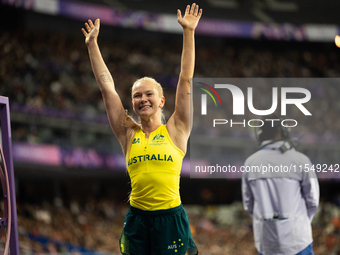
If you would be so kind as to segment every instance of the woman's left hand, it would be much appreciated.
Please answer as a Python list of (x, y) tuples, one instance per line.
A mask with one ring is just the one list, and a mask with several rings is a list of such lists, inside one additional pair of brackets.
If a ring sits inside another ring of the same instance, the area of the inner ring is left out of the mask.
[(184, 29), (195, 30), (196, 27), (202, 14), (202, 9), (199, 10), (199, 6), (194, 3), (193, 3), (190, 9), (190, 5), (187, 6), (184, 17), (182, 18), (181, 12), (178, 8), (177, 15), (177, 19), (179, 23), (183, 28)]

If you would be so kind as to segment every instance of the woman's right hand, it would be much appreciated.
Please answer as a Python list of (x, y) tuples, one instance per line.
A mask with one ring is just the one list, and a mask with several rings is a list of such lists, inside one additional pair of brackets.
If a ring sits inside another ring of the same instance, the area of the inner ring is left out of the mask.
[(85, 41), (86, 45), (90, 44), (92, 41), (96, 41), (99, 34), (100, 22), (99, 18), (98, 20), (97, 18), (94, 24), (93, 24), (92, 20), (89, 19), (85, 24), (86, 31), (84, 28), (81, 29), (85, 37)]

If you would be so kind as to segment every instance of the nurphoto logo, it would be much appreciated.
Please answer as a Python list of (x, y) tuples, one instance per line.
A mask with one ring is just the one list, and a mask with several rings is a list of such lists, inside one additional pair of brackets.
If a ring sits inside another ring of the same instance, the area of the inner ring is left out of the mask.
[[(277, 110), (280, 100), (281, 115), (283, 116), (287, 115), (287, 105), (294, 105), (306, 116), (312, 116), (311, 112), (303, 105), (311, 100), (311, 94), (309, 90), (301, 87), (272, 87), (271, 96), (271, 107), (268, 109), (256, 109), (253, 102), (254, 100), (253, 87), (247, 87), (247, 102), (248, 110), (253, 114), (259, 116), (265, 116), (273, 113)], [(223, 107), (222, 101), (220, 95), (223, 93), (231, 93), (233, 103), (232, 108), (233, 115), (245, 115), (245, 96), (242, 90), (238, 86), (230, 84), (214, 84), (213, 86), (200, 82), (195, 82), (198, 84), (203, 85), (207, 88), (197, 87), (205, 93), (201, 93), (201, 115), (208, 115), (207, 93), (210, 96), (216, 107), (217, 105), (214, 95), (216, 96), (220, 103), (221, 107)], [(242, 122), (236, 122), (231, 119), (230, 120), (224, 119), (213, 119), (213, 127), (230, 123), (231, 127), (234, 125), (239, 124), (246, 126), (246, 122), (245, 118)], [(299, 123), (294, 119), (285, 119), (281, 120), (277, 119), (265, 119), (265, 121), (271, 121), (273, 126), (275, 121), (281, 121), (281, 125), (287, 127), (294, 127)], [(248, 127), (260, 127), (264, 125), (264, 121), (260, 119), (251, 119), (247, 121)], [(290, 94), (295, 94), (294, 98), (289, 97)], [(296, 98), (296, 94), (301, 97)], [(220, 89), (218, 93), (216, 89)], [(280, 88), (280, 96), (278, 94)], [(210, 91), (211, 91), (215, 94), (213, 95)]]

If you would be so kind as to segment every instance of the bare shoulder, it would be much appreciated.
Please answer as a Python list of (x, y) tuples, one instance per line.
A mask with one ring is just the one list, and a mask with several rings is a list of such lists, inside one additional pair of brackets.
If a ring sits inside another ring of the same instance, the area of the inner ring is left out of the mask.
[(139, 126), (127, 113), (120, 121), (118, 125), (121, 126), (121, 130), (123, 130), (123, 132), (117, 133), (114, 131), (115, 134), (117, 138), (121, 145), (122, 149), (124, 153), (125, 154), (127, 150), (129, 142), (132, 140), (133, 136), (139, 128)]
[(173, 116), (168, 120), (166, 126), (171, 139), (175, 146), (176, 146), (186, 154), (187, 148), (187, 144), (189, 137), (190, 133), (184, 131), (184, 129), (175, 125), (176, 124), (174, 119)]

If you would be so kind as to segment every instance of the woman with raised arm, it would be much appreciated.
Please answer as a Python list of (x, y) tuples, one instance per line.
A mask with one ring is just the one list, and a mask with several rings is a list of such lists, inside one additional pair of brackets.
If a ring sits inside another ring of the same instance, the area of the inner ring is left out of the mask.
[(132, 87), (132, 104), (134, 112), (140, 117), (140, 125), (126, 114), (120, 99), (116, 91), (112, 77), (105, 64), (100, 52), (97, 42), (100, 25), (99, 18), (94, 23), (90, 20), (85, 25), (86, 29), (82, 29), (88, 50), (93, 71), (104, 100), (110, 124), (113, 131), (120, 143), (127, 162), (127, 167), (131, 182), (130, 209), (126, 215), (123, 232), (120, 238), (120, 245), (121, 253), (125, 255), (138, 255), (185, 254), (188, 249), (188, 254), (199, 254), (192, 237), (188, 217), (182, 205), (179, 190), (179, 181), (183, 158), (187, 149), (187, 144), (191, 129), (190, 118), (191, 114), (190, 109), (191, 100), (190, 89), (190, 80), (193, 76), (195, 55), (194, 32), (203, 11), (195, 3), (187, 7), (183, 18), (179, 9), (177, 13), (178, 22), (183, 27), (183, 48), (181, 62), (181, 69), (176, 94), (175, 111), (166, 124), (162, 124), (162, 108), (165, 102), (161, 85), (152, 78), (146, 77), (137, 80)]

